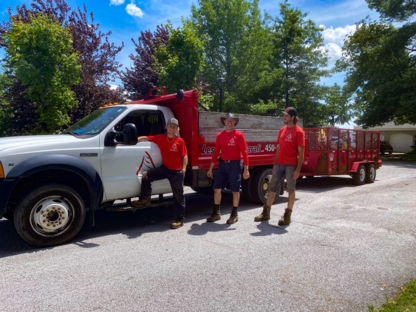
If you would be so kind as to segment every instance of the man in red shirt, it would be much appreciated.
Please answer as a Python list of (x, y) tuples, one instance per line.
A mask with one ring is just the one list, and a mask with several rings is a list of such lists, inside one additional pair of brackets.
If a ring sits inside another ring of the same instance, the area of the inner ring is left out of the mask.
[(211, 217), (207, 218), (207, 222), (214, 222), (221, 219), (220, 208), (221, 196), (221, 192), (229, 181), (233, 197), (233, 208), (230, 217), (227, 221), (227, 224), (235, 224), (238, 220), (238, 216), (237, 212), (240, 196), (241, 174), (244, 163), (243, 178), (248, 179), (250, 175), (248, 168), (248, 151), (245, 136), (239, 131), (234, 128), (240, 120), (231, 113), (227, 113), (221, 120), (222, 124), (227, 128), (217, 135), (216, 142), (211, 164), (206, 176), (210, 178), (214, 177), (212, 170), (220, 155), (218, 170), (217, 170), (213, 186), (214, 190), (214, 209)]
[(275, 155), (271, 181), (269, 185), (268, 193), (266, 203), (263, 207), (263, 212), (253, 220), (257, 222), (270, 220), (270, 214), (271, 206), (274, 201), (279, 183), (283, 183), (283, 179), (286, 177), (288, 197), (288, 205), (283, 216), (278, 222), (279, 225), (289, 225), (291, 222), (291, 215), (295, 199), (295, 186), (296, 180), (299, 176), (304, 157), (305, 139), (304, 131), (297, 125), (298, 118), (296, 109), (292, 107), (287, 107), (283, 113), (283, 117), (285, 126), (280, 129), (277, 139), (277, 147)]
[(152, 136), (144, 136), (138, 137), (138, 142), (148, 140), (157, 144), (161, 152), (163, 165), (159, 167), (150, 169), (143, 174), (141, 185), (141, 191), (140, 200), (132, 202), (132, 206), (151, 206), (151, 195), (152, 191), (151, 184), (154, 181), (160, 180), (165, 178), (169, 180), (174, 198), (175, 220), (171, 225), (171, 229), (176, 229), (183, 226), (185, 217), (185, 201), (183, 185), (184, 176), (185, 176), (188, 157), (186, 146), (184, 140), (176, 135), (179, 130), (178, 120), (172, 117), (167, 124), (167, 134), (159, 134)]

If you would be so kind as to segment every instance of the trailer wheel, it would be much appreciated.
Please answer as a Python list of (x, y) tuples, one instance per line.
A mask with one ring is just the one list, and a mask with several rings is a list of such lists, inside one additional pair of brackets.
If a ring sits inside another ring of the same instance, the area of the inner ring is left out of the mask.
[[(249, 184), (249, 189), (251, 201), (263, 205), (266, 203), (269, 186), (272, 176), (272, 168), (266, 168), (264, 169), (259, 169), (255, 172), (253, 177)], [(280, 187), (276, 193), (276, 196), (274, 202), (275, 203), (277, 202), (279, 195), (280, 191), (279, 193)]]
[(376, 169), (374, 164), (370, 164), (367, 168), (366, 179), (366, 183), (373, 183), (375, 181), (376, 177)]
[(66, 243), (76, 236), (83, 226), (85, 218), (85, 210), (84, 203), (80, 195), (73, 189), (67, 186), (60, 184), (47, 184), (34, 189), (31, 191), (21, 200), (16, 209), (14, 217), (14, 223), (16, 230), (23, 240), (32, 245), (38, 247), (46, 247)]
[(354, 183), (358, 185), (362, 185), (365, 183), (366, 179), (366, 170), (364, 165), (360, 165), (358, 168), (357, 172), (353, 174)]

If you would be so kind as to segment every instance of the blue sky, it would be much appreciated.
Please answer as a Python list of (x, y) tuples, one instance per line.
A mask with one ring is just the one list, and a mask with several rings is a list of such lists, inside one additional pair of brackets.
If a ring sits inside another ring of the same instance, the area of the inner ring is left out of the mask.
[[(125, 67), (131, 67), (131, 62), (128, 56), (135, 52), (131, 38), (137, 39), (142, 31), (149, 30), (154, 31), (157, 25), (166, 23), (168, 19), (176, 26), (181, 26), (181, 18), (190, 16), (191, 4), (198, 4), (197, 0), (144, 0), (140, 1), (126, 0), (65, 0), (72, 9), (86, 5), (88, 12), (94, 12), (95, 23), (99, 23), (101, 32), (112, 32), (109, 41), (119, 45), (123, 42), (125, 46), (116, 59)], [(341, 56), (341, 49), (344, 37), (355, 29), (354, 24), (368, 16), (374, 19), (378, 19), (378, 13), (369, 9), (365, 0), (291, 0), (290, 4), (308, 15), (311, 20), (325, 28), (324, 35), (326, 48), (329, 50), (330, 66)], [(8, 20), (7, 8), (11, 7), (14, 12), (17, 5), (25, 4), (29, 6), (32, 1), (28, 0), (8, 0), (0, 2), (0, 20)], [(279, 6), (280, 0), (258, 0), (262, 13), (266, 11), (271, 15), (276, 17), (279, 13)], [(325, 79), (321, 82), (330, 85), (334, 83), (343, 84), (344, 75), (341, 73)], [(0, 49), (0, 57), (5, 54)], [(121, 84), (117, 80), (114, 84)]]

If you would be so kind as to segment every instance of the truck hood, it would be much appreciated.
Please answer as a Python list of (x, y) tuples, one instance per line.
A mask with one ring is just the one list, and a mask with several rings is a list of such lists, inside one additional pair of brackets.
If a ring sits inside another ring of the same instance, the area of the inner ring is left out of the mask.
[(81, 140), (71, 135), (67, 134), (63, 134), (61, 135), (44, 135), (22, 136), (0, 138), (0, 151), (3, 151), (7, 149), (19, 147), (26, 147), (38, 145), (47, 145), (51, 143), (57, 144), (62, 144), (74, 142)]

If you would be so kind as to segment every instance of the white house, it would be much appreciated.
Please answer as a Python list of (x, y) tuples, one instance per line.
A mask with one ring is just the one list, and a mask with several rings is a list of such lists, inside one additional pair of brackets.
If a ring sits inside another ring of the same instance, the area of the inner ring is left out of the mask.
[[(381, 136), (381, 140), (385, 140), (389, 142), (393, 147), (393, 152), (399, 152), (405, 153), (412, 149), (411, 146), (416, 146), (416, 125), (407, 124), (399, 125), (395, 125), (393, 121), (382, 126), (373, 127), (368, 130), (374, 130), (379, 131)], [(360, 127), (354, 127), (357, 128), (362, 128)]]

